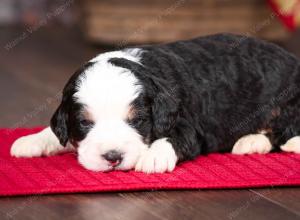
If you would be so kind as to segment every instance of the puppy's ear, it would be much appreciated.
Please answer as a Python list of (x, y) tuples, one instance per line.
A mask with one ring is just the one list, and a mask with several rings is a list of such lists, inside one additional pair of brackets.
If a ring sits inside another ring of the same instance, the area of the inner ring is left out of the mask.
[(66, 106), (64, 104), (60, 104), (60, 105), (54, 114), (51, 119), (50, 125), (52, 130), (59, 140), (61, 145), (65, 147), (68, 141), (68, 130), (67, 126), (68, 120), (68, 114)]
[(113, 58), (109, 60), (114, 65), (126, 68), (133, 72), (138, 79), (143, 82), (143, 86), (146, 93), (152, 101), (151, 106), (153, 126), (153, 130), (152, 131), (155, 137), (159, 138), (160, 137), (167, 136), (169, 131), (174, 125), (176, 121), (178, 113), (179, 104), (179, 100), (175, 99), (177, 98), (179, 92), (177, 87), (172, 85), (172, 83), (165, 79), (155, 76), (161, 74), (153, 74), (158, 70), (153, 67), (145, 66), (139, 63), (134, 62), (123, 58)]

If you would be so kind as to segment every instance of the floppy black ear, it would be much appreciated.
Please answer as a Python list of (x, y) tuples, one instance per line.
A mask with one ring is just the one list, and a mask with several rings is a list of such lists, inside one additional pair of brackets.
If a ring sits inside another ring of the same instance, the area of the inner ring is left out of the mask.
[(61, 104), (60, 105), (54, 114), (51, 119), (50, 125), (52, 130), (59, 140), (61, 145), (65, 147), (68, 141), (68, 130), (67, 126), (68, 120), (68, 113), (65, 105)]
[(154, 74), (155, 70), (154, 68), (147, 66), (147, 67), (138, 63), (122, 58), (113, 58), (109, 60), (113, 64), (131, 70), (140, 81), (142, 81), (145, 91), (149, 97), (152, 101), (151, 106), (153, 126), (153, 133), (157, 138), (167, 136), (169, 131), (173, 127), (175, 123), (177, 118), (179, 105), (179, 100), (175, 98), (178, 96), (178, 89), (176, 86), (172, 86), (172, 83), (167, 81), (167, 80), (157, 76), (158, 74)]

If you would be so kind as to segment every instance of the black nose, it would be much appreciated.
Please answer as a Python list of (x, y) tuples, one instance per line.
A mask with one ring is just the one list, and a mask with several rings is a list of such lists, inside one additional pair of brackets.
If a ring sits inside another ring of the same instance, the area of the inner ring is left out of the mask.
[(121, 163), (121, 162), (123, 158), (122, 159), (122, 154), (119, 152), (114, 150), (110, 150), (112, 151), (109, 151), (101, 156), (108, 161), (114, 166), (116, 166)]

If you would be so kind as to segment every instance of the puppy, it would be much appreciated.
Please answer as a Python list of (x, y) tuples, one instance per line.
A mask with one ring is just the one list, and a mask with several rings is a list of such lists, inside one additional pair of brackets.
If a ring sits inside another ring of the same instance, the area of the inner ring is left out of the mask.
[(51, 119), (50, 126), (39, 133), (20, 138), (12, 146), (11, 155), (18, 157), (27, 157), (46, 156), (72, 150), (77, 150), (79, 163), (89, 170), (97, 171), (128, 170), (132, 169), (148, 173), (159, 173), (172, 171), (178, 162), (192, 159), (199, 155), (214, 152), (231, 152), (235, 154), (265, 153), (280, 149), (284, 151), (300, 153), (300, 98), (299, 94), (300, 78), (300, 61), (294, 56), (275, 45), (257, 39), (229, 34), (218, 34), (185, 41), (159, 45), (135, 47), (101, 54), (88, 62), (73, 75), (64, 88), (61, 103)]

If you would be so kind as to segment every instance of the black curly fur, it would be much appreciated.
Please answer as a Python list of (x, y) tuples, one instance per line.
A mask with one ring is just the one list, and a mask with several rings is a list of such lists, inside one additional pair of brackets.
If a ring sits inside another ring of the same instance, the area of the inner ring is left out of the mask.
[[(242, 136), (265, 130), (272, 143), (276, 148), (292, 137), (300, 134), (300, 117), (298, 117), (300, 104), (299, 92), (300, 74), (300, 61), (294, 56), (276, 45), (253, 38), (229, 34), (218, 34), (184, 41), (166, 44), (139, 47), (144, 51), (141, 56), (141, 64), (122, 58), (113, 58), (109, 61), (115, 65), (131, 70), (139, 80), (143, 87), (143, 91), (132, 104), (135, 110), (135, 117), (128, 122), (144, 137), (145, 142), (150, 143), (160, 138), (167, 137), (172, 144), (180, 160), (189, 160), (202, 153), (230, 151), (234, 143)], [(65, 131), (71, 139), (79, 140), (75, 133)], [(57, 114), (52, 121), (54, 131), (57, 131), (56, 124)], [(69, 82), (71, 86), (75, 83)]]
[[(298, 116), (300, 104), (299, 92), (300, 74), (300, 62), (296, 57), (276, 45), (253, 38), (228, 34), (219, 34), (186, 41), (181, 41), (169, 44), (141, 47), (144, 51), (141, 62), (143, 66), (124, 59), (115, 58), (110, 61), (115, 64), (132, 70), (145, 87), (144, 93), (136, 100), (136, 109), (141, 110), (132, 124), (145, 136), (152, 141), (167, 136), (181, 160), (191, 159), (199, 154), (219, 151), (231, 151), (233, 145), (242, 135), (253, 134), (265, 129), (275, 148), (283, 144), (290, 138), (300, 134), (300, 120)], [(150, 107), (151, 111), (144, 111)]]

